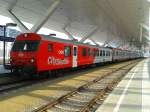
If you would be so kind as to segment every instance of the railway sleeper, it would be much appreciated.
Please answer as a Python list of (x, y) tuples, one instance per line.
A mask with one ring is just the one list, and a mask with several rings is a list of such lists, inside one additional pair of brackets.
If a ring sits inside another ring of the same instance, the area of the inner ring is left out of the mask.
[(62, 103), (60, 104), (55, 105), (55, 107), (68, 111), (80, 111), (81, 107), (80, 108), (76, 106), (63, 104)]
[[(97, 88), (97, 89), (102, 89), (105, 88), (107, 86), (107, 84), (100, 84), (100, 83), (94, 84), (89, 87), (87, 87), (91, 89), (91, 88), (94, 88), (95, 89)], [(109, 84), (109, 83), (108, 84)]]
[(82, 95), (89, 97), (95, 96), (95, 93), (86, 91), (84, 92), (85, 91), (81, 92), (77, 92), (77, 94)]
[(109, 80), (103, 79), (97, 82), (100, 84), (107, 84), (111, 81)]
[(83, 95), (76, 94), (72, 96), (74, 97), (74, 98), (82, 100), (87, 99), (87, 100), (91, 100), (92, 97), (87, 96)]
[(52, 107), (52, 108), (45, 111), (46, 112), (76, 112), (74, 111), (69, 111), (58, 108), (54, 107)]
[(85, 100), (83, 100), (77, 99), (73, 97), (72, 97), (68, 98), (68, 99), (75, 102), (84, 103), (88, 103), (90, 101), (88, 100), (83, 99)]
[(91, 87), (88, 87), (86, 90), (90, 92), (91, 90), (91, 92), (95, 92), (95, 93), (99, 92), (105, 88), (105, 87), (100, 88), (96, 88), (95, 86), (95, 88)]
[(73, 101), (68, 99), (68, 100), (63, 101), (62, 103), (69, 105), (71, 105), (79, 107), (83, 107), (85, 104), (85, 103)]
[(88, 101), (83, 101), (77, 100), (67, 99), (68, 102), (72, 102), (78, 104), (76, 105), (81, 105), (81, 106), (85, 105)]

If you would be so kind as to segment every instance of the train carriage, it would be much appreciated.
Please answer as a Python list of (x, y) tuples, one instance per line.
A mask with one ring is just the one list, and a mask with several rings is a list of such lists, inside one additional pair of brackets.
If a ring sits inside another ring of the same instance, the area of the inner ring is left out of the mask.
[(70, 40), (67, 40), (61, 39), (51, 35), (49, 36), (45, 35), (41, 35), (33, 33), (26, 33), (19, 35), (16, 39), (12, 48), (10, 56), (11, 57), (10, 62), (12, 71), (13, 70), (15, 70), (23, 72), (35, 72), (37, 73), (45, 71), (50, 71), (63, 69), (70, 68), (85, 66), (95, 64), (110, 62), (121, 61), (133, 58), (136, 58), (136, 56), (140, 56), (140, 52), (138, 55), (137, 52), (136, 52), (113, 48), (102, 47), (93, 45), (86, 44)]
[(32, 33), (24, 33), (26, 34), (22, 34), (16, 38), (16, 40), (11, 51), (11, 64), (13, 69), (23, 70), (28, 71), (38, 71), (36, 72), (51, 70), (55, 70), (60, 69), (69, 68), (87, 65), (93, 64), (94, 61), (97, 56), (96, 52), (100, 50), (99, 49), (98, 47), (86, 44), (75, 42), (68, 40), (61, 39), (54, 37), (50, 36), (40, 35)]

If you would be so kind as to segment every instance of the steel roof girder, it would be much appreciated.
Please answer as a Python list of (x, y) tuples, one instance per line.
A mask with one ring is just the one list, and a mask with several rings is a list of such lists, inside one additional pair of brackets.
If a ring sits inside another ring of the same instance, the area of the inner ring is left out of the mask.
[(90, 33), (79, 41), (82, 42), (82, 43), (89, 38), (93, 37), (91, 36), (93, 35), (98, 31), (100, 27), (99, 26), (97, 27)]
[(90, 39), (95, 45), (100, 46), (93, 38), (90, 38)]
[(65, 33), (68, 37), (69, 38), (72, 40), (74, 40), (75, 39), (72, 34), (68, 31), (67, 32), (67, 27), (70, 26), (71, 22), (70, 20), (63, 28), (63, 29)]
[(11, 10), (6, 11), (8, 12), (8, 16), (15, 22), (22, 32), (25, 32), (23, 33), (29, 32), (29, 30), (20, 20)]
[(22, 30), (20, 31), (26, 32), (30, 31), (29, 30), (20, 20), (12, 11), (13, 9), (16, 5), (18, 1), (19, 0), (14, 0), (11, 4), (6, 11), (9, 17), (16, 23), (17, 23), (17, 26)]
[(54, 13), (61, 1), (59, 0), (55, 0), (51, 6), (49, 8), (45, 14), (45, 16), (44, 16), (38, 21), (37, 22), (31, 29), (31, 32), (37, 33), (41, 28), (47, 21), (52, 14)]
[(148, 35), (144, 35), (144, 37), (148, 39), (150, 42), (150, 37)]
[(142, 23), (140, 23), (140, 42), (142, 42), (143, 32), (143, 28), (147, 30), (149, 33), (150, 30), (148, 26)]
[(149, 31), (149, 27), (146, 25), (142, 23), (140, 23), (140, 26), (148, 31)]

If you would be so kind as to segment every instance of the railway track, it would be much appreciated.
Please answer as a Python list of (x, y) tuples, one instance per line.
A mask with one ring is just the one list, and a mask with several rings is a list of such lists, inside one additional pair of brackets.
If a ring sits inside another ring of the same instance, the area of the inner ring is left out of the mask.
[(109, 73), (105, 74), (102, 76), (98, 77), (94, 80), (83, 85), (73, 91), (72, 91), (61, 97), (41, 107), (34, 110), (32, 111), (35, 112), (94, 112), (97, 108), (98, 106), (102, 104), (104, 100), (107, 96), (113, 89), (127, 72), (134, 66), (135, 66), (138, 61), (133, 61), (124, 65), (118, 66), (120, 67), (114, 68), (108, 67), (107, 70), (110, 71)]
[[(1, 74), (0, 81), (0, 94), (2, 94), (8, 92), (12, 90), (14, 90), (24, 87), (29, 86), (35, 84), (45, 82), (50, 80), (48, 79), (38, 79), (34, 80), (29, 77), (25, 76), (23, 77), (19, 76), (19, 78), (17, 74), (13, 74), (9, 73), (7, 74)], [(85, 69), (81, 69), (74, 71), (70, 72), (72, 71), (68, 71), (67, 73), (64, 73), (63, 76), (67, 76), (64, 74), (68, 74), (68, 72), (69, 72), (70, 75), (75, 74), (77, 73), (86, 71), (88, 69), (88, 70), (92, 69), (90, 70), (94, 69), (94, 68), (84, 68)], [(48, 77), (52, 79), (58, 78), (59, 77)], [(110, 66), (112, 65), (104, 65), (106, 66), (102, 66), (100, 67)], [(97, 68), (101, 68), (98, 66), (96, 67), (95, 68), (95, 70)], [(62, 77), (61, 75), (60, 79)]]
[(20, 81), (13, 83), (12, 84), (2, 85), (0, 87), (0, 94), (2, 94), (7, 92), (13, 90), (23, 87), (28, 86), (34, 83), (30, 81), (22, 81), (18, 82)]

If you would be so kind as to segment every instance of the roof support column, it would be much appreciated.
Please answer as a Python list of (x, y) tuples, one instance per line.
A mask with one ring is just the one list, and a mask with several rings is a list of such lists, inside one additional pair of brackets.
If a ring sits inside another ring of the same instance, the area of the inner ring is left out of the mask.
[(21, 19), (17, 18), (17, 16), (10, 10), (8, 10), (8, 14), (10, 18), (14, 21), (21, 30), (21, 31), (26, 32), (30, 31), (29, 30), (20, 20)]
[(149, 35), (144, 35), (144, 37), (145, 37), (149, 40), (150, 40), (149, 37)]
[[(107, 29), (106, 34), (106, 39), (102, 46), (104, 47), (107, 46), (111, 46), (109, 44), (114, 40), (110, 39), (112, 38), (113, 30), (112, 32), (113, 29), (112, 24), (109, 22), (106, 27), (106, 31)], [(110, 33), (111, 33), (111, 34), (110, 35)]]
[(75, 39), (72, 34), (68, 31), (67, 30), (66, 28), (69, 26), (71, 22), (69, 21), (64, 27), (63, 29), (65, 33), (68, 37), (69, 38), (72, 40), (74, 40)]
[(111, 40), (106, 40), (102, 46), (105, 47), (106, 45), (109, 46), (109, 44), (113, 41)]
[(12, 11), (14, 7), (17, 3), (18, 0), (15, 0), (9, 7), (7, 11), (8, 16), (14, 21), (21, 30), (21, 31), (26, 32), (30, 31), (29, 30), (20, 20)]
[(116, 44), (117, 44), (116, 48), (120, 48), (123, 44), (123, 42), (119, 40)]
[(72, 40), (74, 40), (75, 39), (72, 34), (65, 29), (64, 30), (66, 35)]
[(60, 0), (55, 0), (51, 6), (49, 8), (45, 14), (46, 15), (42, 17), (31, 29), (32, 32), (37, 33), (41, 28), (47, 21), (49, 18), (55, 11), (60, 3)]
[(96, 28), (90, 33), (85, 37), (80, 40), (81, 43), (82, 41), (82, 43), (89, 38), (91, 38), (91, 36), (95, 34), (99, 29), (99, 26)]
[(140, 42), (142, 42), (143, 32), (143, 28), (147, 30), (149, 33), (149, 27), (146, 25), (142, 23), (140, 25)]
[(94, 39), (90, 38), (90, 39), (95, 45), (100, 46)]
[(142, 26), (140, 26), (140, 42), (142, 42), (143, 30)]

